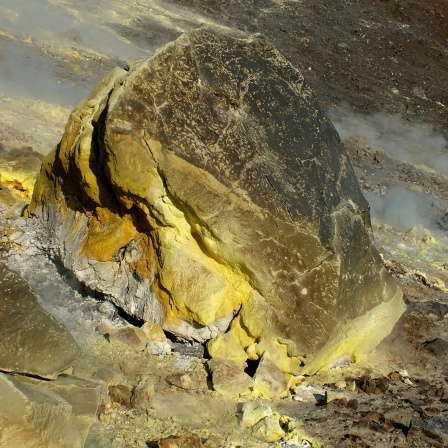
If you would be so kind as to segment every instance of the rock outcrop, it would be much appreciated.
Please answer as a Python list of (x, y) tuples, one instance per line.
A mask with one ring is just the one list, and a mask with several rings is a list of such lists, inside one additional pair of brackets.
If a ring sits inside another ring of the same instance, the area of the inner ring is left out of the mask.
[(286, 373), (311, 372), (343, 354), (358, 356), (374, 348), (388, 334), (403, 311), (402, 293), (386, 272), (372, 241), (368, 205), (361, 193), (349, 161), (336, 132), (301, 75), (271, 43), (258, 36), (242, 39), (202, 29), (186, 33), (147, 59), (137, 60), (128, 70), (116, 69), (72, 112), (63, 137), (56, 149), (46, 157), (34, 191), (30, 212), (47, 222), (58, 244), (63, 264), (89, 287), (100, 292), (135, 318), (160, 323), (164, 329), (185, 340), (207, 341), (227, 331), (251, 359), (270, 358)]

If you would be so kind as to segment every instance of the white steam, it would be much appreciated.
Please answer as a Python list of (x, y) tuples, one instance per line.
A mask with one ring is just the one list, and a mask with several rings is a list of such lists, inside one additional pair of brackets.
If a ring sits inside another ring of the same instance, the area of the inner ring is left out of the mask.
[(328, 113), (342, 140), (354, 134), (362, 134), (366, 136), (369, 146), (373, 148), (380, 148), (394, 158), (416, 165), (424, 165), (438, 172), (448, 174), (448, 141), (442, 134), (429, 125), (418, 120), (408, 121), (398, 114), (390, 115), (383, 113), (378, 113), (368, 116), (356, 114), (346, 108), (341, 109), (331, 108)]
[[(382, 113), (378, 113), (368, 116), (356, 114), (346, 106), (338, 108), (332, 108), (327, 111), (342, 140), (356, 134), (363, 134), (367, 139), (367, 144), (373, 148), (380, 148), (396, 159), (416, 165), (423, 165), (439, 173), (448, 174), (448, 143), (445, 137), (431, 126), (420, 121), (410, 121), (397, 114), (389, 115)], [(437, 198), (429, 195), (416, 193), (403, 186), (394, 186), (383, 196), (370, 192), (364, 193), (371, 206), (371, 213), (373, 217), (384, 223), (405, 231), (415, 227), (425, 228), (437, 232), (446, 232), (448, 225), (447, 198)]]
[(440, 230), (440, 222), (442, 218), (442, 212), (439, 207), (438, 201), (430, 196), (419, 194), (401, 186), (397, 186), (390, 189), (387, 195), (383, 197), (370, 192), (364, 194), (371, 207), (372, 216), (376, 218), (380, 221), (403, 231), (407, 231), (414, 227), (423, 227), (435, 231)]
[[(88, 93), (92, 87), (110, 68), (106, 67), (104, 73), (96, 73), (96, 79), (89, 80), (81, 73), (70, 74), (69, 58), (71, 53), (78, 51), (90, 53), (92, 58), (126, 61), (151, 54), (151, 49), (142, 49), (118, 35), (107, 22), (98, 23), (88, 10), (91, 6), (90, 2), (80, 2), (76, 12), (66, 7), (55, 5), (45, 0), (0, 0), (0, 30), (14, 38), (0, 38), (0, 91), (9, 96), (17, 96), (44, 100), (66, 105), (74, 105)], [(61, 59), (59, 52), (62, 47), (68, 56)]]

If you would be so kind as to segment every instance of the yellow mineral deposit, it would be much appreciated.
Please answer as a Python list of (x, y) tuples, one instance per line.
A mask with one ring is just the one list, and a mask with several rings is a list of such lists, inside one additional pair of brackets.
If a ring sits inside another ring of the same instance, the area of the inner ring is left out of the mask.
[(350, 354), (352, 358), (358, 361), (362, 361), (368, 353), (372, 352), (377, 345), (387, 336), (390, 334), (390, 330), (395, 324), (398, 318), (405, 310), (405, 305), (403, 301), (401, 290), (398, 290), (389, 302), (383, 302), (363, 315), (347, 323), (335, 332), (330, 341), (317, 355), (313, 361), (305, 365), (302, 371), (303, 374), (310, 374), (314, 373), (323, 366), (328, 366), (331, 362), (345, 354)]

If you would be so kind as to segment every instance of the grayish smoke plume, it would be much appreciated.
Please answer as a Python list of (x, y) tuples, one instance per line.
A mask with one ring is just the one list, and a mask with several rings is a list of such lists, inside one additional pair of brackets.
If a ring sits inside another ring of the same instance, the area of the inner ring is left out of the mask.
[[(445, 137), (431, 126), (420, 121), (415, 120), (409, 121), (397, 114), (393, 115), (378, 113), (368, 116), (361, 115), (353, 112), (348, 106), (338, 107), (327, 111), (342, 140), (354, 134), (362, 134), (366, 136), (368, 145), (373, 148), (381, 148), (391, 156), (397, 159), (416, 165), (423, 165), (439, 173), (448, 174), (448, 143)], [(397, 186), (390, 189), (385, 197), (367, 191), (365, 195), (370, 204), (372, 216), (385, 223), (403, 230), (408, 230), (414, 227), (424, 227), (440, 234), (445, 234), (448, 229), (448, 212), (446, 205), (446, 200), (414, 192), (402, 186)]]
[(366, 136), (370, 147), (382, 149), (394, 158), (417, 165), (424, 165), (436, 171), (448, 174), (448, 143), (445, 137), (428, 124), (416, 120), (408, 121), (398, 114), (390, 115), (383, 113), (378, 113), (368, 116), (353, 113), (346, 107), (341, 108), (331, 108), (328, 112), (342, 140), (354, 134), (362, 134)]
[(387, 195), (383, 197), (369, 192), (365, 193), (366, 198), (370, 203), (372, 216), (384, 223), (405, 231), (409, 230), (414, 227), (423, 227), (437, 232), (442, 230), (442, 224), (444, 215), (439, 206), (438, 200), (429, 196), (416, 193), (404, 187), (397, 186), (390, 189)]
[[(0, 0), (0, 29), (17, 39), (0, 38), (0, 91), (9, 96), (19, 96), (44, 100), (65, 105), (73, 105), (87, 94), (93, 86), (110, 69), (105, 67), (105, 73), (98, 73), (97, 78), (89, 82), (83, 79), (83, 73), (68, 74), (67, 61), (61, 61), (59, 56), (51, 54), (51, 47), (65, 47), (69, 53), (72, 48), (93, 52), (93, 57), (124, 61), (147, 55), (151, 51), (141, 48), (121, 37), (107, 23), (97, 24), (87, 10), (92, 8), (92, 2), (76, 2), (77, 13), (60, 6), (56, 6), (45, 0)], [(107, 7), (104, 14), (108, 14)]]

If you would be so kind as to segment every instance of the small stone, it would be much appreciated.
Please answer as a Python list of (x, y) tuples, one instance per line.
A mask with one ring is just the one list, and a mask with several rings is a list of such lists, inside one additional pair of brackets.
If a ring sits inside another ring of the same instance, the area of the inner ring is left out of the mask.
[(131, 325), (126, 326), (114, 329), (109, 332), (109, 336), (110, 342), (117, 342), (122, 343), (132, 348), (137, 351), (141, 351), (145, 350), (147, 338), (145, 332), (139, 328)]
[(203, 447), (201, 439), (198, 435), (193, 433), (188, 433), (190, 434), (185, 434), (179, 437), (164, 439), (159, 439), (158, 444), (158, 448), (201, 448)]
[(396, 372), (392, 372), (388, 375), (391, 380), (395, 382), (403, 380), (402, 379), (402, 375), (398, 372), (394, 371)]
[(366, 377), (360, 379), (359, 388), (364, 392), (370, 394), (380, 394), (385, 393), (388, 389), (389, 385), (388, 384), (388, 378), (370, 378)]
[(146, 336), (148, 341), (153, 342), (165, 342), (166, 340), (166, 336), (162, 328), (159, 324), (150, 322), (145, 322), (141, 328), (144, 332)]
[(154, 342), (150, 340), (147, 344), (148, 349), (152, 355), (159, 356), (164, 356), (170, 353), (171, 353), (171, 347), (169, 343), (165, 341), (158, 341)]
[(314, 386), (298, 385), (293, 390), (295, 394), (293, 395), (293, 399), (296, 401), (314, 403), (317, 401), (317, 397), (321, 396), (325, 396), (325, 391), (322, 389)]
[(126, 385), (115, 385), (108, 388), (110, 397), (112, 401), (128, 408), (132, 407), (131, 406), (131, 397), (132, 395), (130, 387)]
[(422, 238), (422, 242), (426, 243), (427, 244), (434, 244), (436, 243), (436, 239), (431, 235), (426, 235)]
[(257, 439), (266, 442), (275, 442), (280, 440), (285, 437), (285, 433), (280, 426), (279, 419), (277, 415), (273, 414), (274, 415), (267, 416), (257, 422), (252, 429), (252, 436)]
[(272, 409), (267, 405), (260, 399), (250, 401), (243, 404), (241, 416), (240, 421), (240, 425), (244, 428), (250, 428), (254, 426), (257, 422), (266, 417), (272, 415)]
[(231, 333), (226, 333), (224, 334), (220, 334), (208, 342), (207, 347), (209, 353), (212, 358), (215, 357), (233, 360), (240, 365), (244, 364), (248, 357), (246, 352), (243, 350), (235, 336)]
[(328, 364), (328, 368), (331, 370), (338, 370), (340, 369), (349, 367), (351, 363), (352, 359), (352, 355), (348, 353), (346, 353), (341, 355), (333, 360)]
[(335, 386), (339, 389), (344, 389), (348, 386), (347, 385), (346, 381), (342, 380), (341, 380), (337, 382), (336, 381)]
[(151, 408), (153, 402), (154, 394), (154, 384), (147, 379), (141, 381), (135, 389), (131, 401), (131, 406), (136, 409), (140, 409), (148, 412)]
[(259, 364), (254, 377), (254, 393), (263, 398), (280, 398), (286, 396), (288, 392), (288, 383), (285, 376), (277, 365), (267, 357), (265, 352)]
[(384, 423), (385, 421), (385, 417), (382, 413), (374, 411), (369, 411), (363, 416), (363, 420), (372, 421), (378, 423)]
[(98, 330), (101, 335), (108, 335), (116, 329), (116, 328), (110, 321), (106, 320), (102, 320), (98, 325)]
[(213, 388), (221, 394), (227, 396), (233, 397), (241, 394), (245, 394), (249, 393), (254, 384), (254, 380), (244, 372), (244, 366), (240, 366), (233, 361), (220, 358), (212, 358), (208, 363), (212, 376)]
[(98, 304), (97, 309), (100, 313), (110, 318), (114, 317), (117, 312), (117, 307), (116, 309), (115, 305), (108, 301), (103, 301)]
[(204, 345), (197, 343), (190, 344), (182, 343), (174, 343), (172, 351), (175, 353), (179, 353), (182, 356), (187, 357), (204, 358)]
[(182, 389), (187, 390), (196, 390), (200, 389), (204, 384), (198, 379), (197, 375), (193, 372), (181, 372), (173, 374), (167, 376), (165, 380), (170, 384)]

